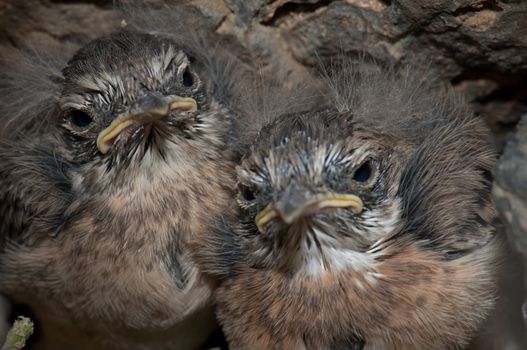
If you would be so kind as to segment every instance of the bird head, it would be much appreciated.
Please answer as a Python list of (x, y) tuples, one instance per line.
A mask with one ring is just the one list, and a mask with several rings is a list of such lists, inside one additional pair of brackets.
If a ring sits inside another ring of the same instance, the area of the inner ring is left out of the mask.
[[(471, 117), (463, 103), (406, 72), (401, 75), (374, 68), (345, 66), (346, 70), (325, 80), (330, 92), (324, 99), (330, 109), (276, 116), (261, 129), (237, 169), (240, 219), (225, 228), (227, 239), (219, 243), (217, 257), (236, 261), (217, 265), (218, 272), (231, 279), (219, 291), (220, 320), (239, 320), (239, 305), (246, 304), (246, 314), (266, 314), (260, 323), (272, 330), (275, 324), (293, 333), (301, 327), (302, 341), (308, 347), (331, 347), (344, 334), (355, 334), (372, 348), (427, 348), (432, 343), (440, 348), (463, 347), (493, 305), (495, 282), (492, 277), (500, 254), (499, 242), (494, 235), (492, 205), (489, 201), (489, 184), (486, 174), (492, 166), (493, 154), (486, 141), (484, 128), (478, 120)], [(419, 319), (419, 327), (401, 330), (400, 325), (414, 324)], [(330, 335), (321, 343), (320, 329)], [(263, 308), (255, 307), (254, 300), (263, 300)], [(227, 290), (234, 299), (229, 300), (221, 294)]]
[(83, 163), (95, 163), (107, 172), (140, 165), (151, 167), (156, 160), (168, 160), (172, 150), (188, 153), (193, 149), (203, 149), (204, 145), (218, 144), (224, 120), (214, 115), (214, 111), (219, 107), (207, 93), (207, 86), (198, 73), (200, 67), (184, 48), (169, 39), (148, 34), (131, 32), (121, 32), (111, 36), (93, 41), (77, 52), (63, 71), (64, 79), (59, 104), (63, 134), (67, 143), (66, 147), (72, 158)]
[(348, 115), (327, 110), (307, 115), (292, 115), (286, 118), (281, 118), (264, 129), (237, 170), (239, 182), (238, 191), (238, 200), (244, 213), (245, 230), (258, 236), (257, 258), (277, 264), (282, 268), (296, 270), (316, 260), (318, 267), (331, 268), (331, 250), (363, 252), (381, 237), (395, 230), (400, 220), (400, 203), (397, 193), (397, 172), (394, 160), (397, 156), (390, 144), (390, 138), (381, 137), (373, 130), (368, 131), (355, 128)]
[[(25, 81), (32, 80), (49, 80), (48, 74), (20, 71), (28, 78), (24, 81), (10, 80), (18, 90), (15, 101), (26, 99), (35, 108), (25, 109), (10, 119), (12, 127), (1, 131), (21, 134), (8, 143), (0, 145), (2, 184), (10, 188), (0, 194), (7, 204), (0, 210), (5, 218), (0, 225), (0, 261), (1, 291), (26, 303), (49, 305), (68, 322), (73, 316), (96, 321), (105, 329), (114, 325), (136, 329), (168, 329), (208, 303), (210, 283), (199, 275), (193, 261), (188, 257), (192, 252), (188, 245), (205, 235), (208, 219), (198, 217), (203, 211), (212, 217), (227, 212), (233, 171), (227, 142), (232, 117), (216, 84), (232, 81), (224, 67), (218, 72), (213, 71), (224, 56), (210, 57), (211, 51), (200, 51), (198, 45), (190, 41), (182, 44), (175, 37), (125, 31), (92, 41), (77, 52), (44, 86), (52, 87), (38, 103), (33, 102), (41, 95), (22, 94), (20, 87), (36, 89)], [(5, 244), (11, 238), (18, 244), (12, 249)], [(31, 285), (31, 293), (19, 293), (26, 285)], [(58, 280), (67, 282), (59, 287), (54, 282)], [(0, 109), (8, 104), (1, 98)], [(104, 294), (92, 293), (92, 287)], [(41, 299), (51, 294), (53, 298)]]

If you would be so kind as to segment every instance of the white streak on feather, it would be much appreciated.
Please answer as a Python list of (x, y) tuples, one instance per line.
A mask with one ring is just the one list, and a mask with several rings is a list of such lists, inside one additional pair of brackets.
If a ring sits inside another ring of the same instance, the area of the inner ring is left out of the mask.
[(303, 260), (301, 263), (300, 274), (311, 276), (317, 276), (327, 272), (323, 259), (331, 271), (344, 271), (350, 268), (361, 273), (365, 273), (375, 268), (376, 261), (368, 253), (356, 251), (350, 249), (336, 248), (329, 246), (324, 246), (324, 240), (330, 239), (333, 240), (335, 239), (327, 235), (314, 227), (313, 231), (323, 246), (322, 250), (323, 255), (313, 242), (310, 247), (304, 238), (302, 244), (303, 252), (299, 255)]

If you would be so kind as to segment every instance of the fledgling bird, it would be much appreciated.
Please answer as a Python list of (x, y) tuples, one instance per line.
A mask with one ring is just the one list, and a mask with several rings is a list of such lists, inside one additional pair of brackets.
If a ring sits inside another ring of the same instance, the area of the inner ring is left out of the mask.
[(495, 235), (492, 223), (494, 210), (489, 200), (489, 182), (487, 177), (494, 160), (485, 129), (453, 95), (431, 89), (432, 85), (406, 71), (382, 70), (370, 65), (347, 62), (338, 74), (330, 74), (326, 108), (280, 116), (262, 128), (237, 168), (240, 214), (237, 222), (225, 220), (222, 233), (210, 242), (203, 258), (209, 270), (224, 279), (216, 294), (218, 315), (231, 349), (452, 349), (464, 347), (493, 307), (495, 296), (495, 274), (501, 252), (500, 238)]
[[(222, 55), (211, 50), (209, 56), (177, 42), (170, 37), (131, 31), (123, 31), (91, 42), (77, 52), (60, 74), (47, 77), (44, 71), (21, 71), (3, 83), (2, 111), (12, 110), (14, 115), (4, 115), (0, 147), (0, 291), (16, 302), (28, 305), (34, 312), (40, 335), (37, 349), (195, 349), (200, 347), (216, 325), (211, 302), (215, 282), (203, 276), (193, 257), (191, 246), (215, 229), (210, 221), (217, 215), (230, 215), (234, 172), (229, 145), (236, 122), (234, 113), (228, 107), (226, 86), (237, 77), (227, 74), (226, 66), (213, 65)], [(43, 89), (23, 97), (20, 92), (31, 91), (33, 82)], [(13, 96), (9, 87), (19, 88)]]

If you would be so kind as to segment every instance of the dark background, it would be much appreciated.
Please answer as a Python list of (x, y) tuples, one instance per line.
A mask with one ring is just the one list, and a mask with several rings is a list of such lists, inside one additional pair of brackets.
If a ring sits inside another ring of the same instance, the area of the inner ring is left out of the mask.
[[(287, 77), (284, 81), (291, 85), (305, 78), (318, 61), (339, 55), (364, 55), (389, 64), (422, 65), (440, 80), (449, 83), (469, 101), (478, 115), (485, 120), (492, 131), (496, 146), (502, 156), (495, 169), (494, 197), (513, 247), (516, 252), (527, 254), (527, 0), (400, 0), (396, 1), (382, 0), (178, 0), (177, 4), (188, 3), (199, 29), (217, 33), (235, 54), (248, 64), (263, 71)], [(60, 50), (70, 51), (97, 37), (114, 31), (125, 24), (111, 1), (95, 0), (76, 1), (54, 0), (0, 0), (0, 51), (9, 46), (25, 49), (45, 45)], [(511, 253), (503, 273), (503, 286), (497, 311), (473, 347), (479, 349), (526, 349), (524, 321), (522, 314), (525, 281), (522, 265), (527, 256)], [(3, 326), (0, 322), (0, 339)], [(0, 299), (0, 313), (3, 307)]]

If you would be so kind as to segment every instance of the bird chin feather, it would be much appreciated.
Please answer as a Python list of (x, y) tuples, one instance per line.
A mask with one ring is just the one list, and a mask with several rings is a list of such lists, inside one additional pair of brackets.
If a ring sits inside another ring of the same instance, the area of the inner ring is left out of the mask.
[(106, 162), (109, 169), (116, 168), (123, 170), (127, 169), (131, 166), (155, 166), (155, 162), (165, 162), (169, 161), (167, 154), (170, 152), (171, 148), (175, 145), (181, 146), (187, 140), (192, 138), (192, 131), (179, 125), (172, 124), (164, 121), (158, 121), (154, 123), (143, 125), (134, 125), (122, 131), (115, 141), (108, 155)]
[(401, 210), (399, 200), (394, 200), (390, 205), (365, 212), (365, 217), (361, 217), (360, 221), (355, 218), (351, 221), (349, 216), (336, 215), (341, 211), (330, 214), (326, 213), (302, 220), (286, 228), (277, 223), (272, 223), (269, 229), (273, 232), (282, 232), (272, 239), (273, 248), (257, 250), (257, 255), (268, 263), (277, 264), (280, 269), (296, 275), (303, 275), (313, 277), (319, 277), (330, 271), (334, 272), (343, 271), (350, 268), (358, 272), (369, 271), (375, 264), (375, 255), (369, 253), (369, 248), (378, 241), (390, 236), (399, 226)]
[(350, 268), (360, 272), (367, 271), (375, 265), (374, 257), (364, 251), (344, 246), (354, 239), (348, 238), (336, 237), (321, 229), (308, 223), (300, 225), (297, 225), (289, 229), (287, 235), (292, 238), (282, 242), (283, 247), (275, 258), (275, 263), (279, 264), (280, 269), (297, 276), (321, 277), (329, 272), (333, 273), (346, 270)]

